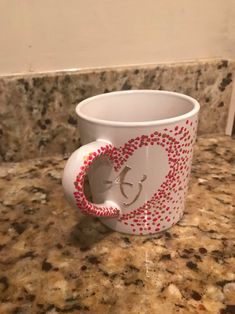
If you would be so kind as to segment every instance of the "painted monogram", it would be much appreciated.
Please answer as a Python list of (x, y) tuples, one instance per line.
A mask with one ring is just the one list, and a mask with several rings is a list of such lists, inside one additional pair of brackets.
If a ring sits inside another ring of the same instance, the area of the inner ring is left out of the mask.
[[(105, 180), (103, 184), (108, 185), (107, 190), (112, 188), (113, 186), (118, 185), (119, 185), (121, 194), (127, 199), (129, 198), (124, 189), (125, 186), (129, 186), (132, 187), (135, 185), (132, 183), (124, 181), (127, 174), (131, 169), (131, 167), (127, 166), (125, 166), (123, 170), (120, 173), (113, 181)], [(127, 207), (135, 203), (138, 199), (140, 195), (143, 188), (143, 184), (142, 184), (147, 178), (148, 177), (144, 174), (138, 183), (138, 191), (136, 195), (134, 197), (129, 203), (125, 202), (123, 202), (123, 205)]]

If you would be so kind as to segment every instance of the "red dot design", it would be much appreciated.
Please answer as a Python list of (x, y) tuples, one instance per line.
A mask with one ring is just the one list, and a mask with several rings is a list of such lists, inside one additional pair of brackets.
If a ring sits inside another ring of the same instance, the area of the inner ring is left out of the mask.
[(90, 154), (82, 166), (74, 184), (75, 188), (74, 197), (75, 197), (77, 206), (83, 213), (96, 216), (102, 216), (117, 217), (119, 210), (116, 208), (100, 207), (88, 202), (83, 191), (83, 187), (85, 175), (89, 167), (95, 158), (102, 155), (106, 155), (112, 161), (115, 172), (118, 172), (121, 168), (134, 153), (138, 149), (145, 146), (154, 145), (163, 147), (167, 153), (169, 166), (169, 171), (161, 185), (151, 198), (141, 206), (117, 218), (119, 222), (129, 227), (134, 234), (149, 234), (158, 232), (167, 228), (175, 224), (181, 216), (189, 178), (192, 155), (192, 148), (196, 138), (197, 120), (191, 121), (187, 120), (183, 123), (170, 128), (164, 128), (161, 132), (156, 131), (148, 135), (145, 134), (129, 140), (123, 146), (116, 148), (111, 145), (107, 145)]
[(80, 167), (80, 171), (76, 178), (76, 181), (74, 182), (75, 190), (74, 195), (76, 202), (77, 207), (85, 214), (88, 214), (93, 216), (106, 217), (117, 217), (119, 213), (119, 209), (118, 208), (99, 206), (93, 204), (88, 201), (85, 196), (84, 191), (84, 180), (87, 172), (94, 159), (100, 156), (107, 154), (115, 148), (112, 145), (108, 144), (106, 146), (102, 147), (95, 152), (90, 153), (85, 160), (83, 166)]

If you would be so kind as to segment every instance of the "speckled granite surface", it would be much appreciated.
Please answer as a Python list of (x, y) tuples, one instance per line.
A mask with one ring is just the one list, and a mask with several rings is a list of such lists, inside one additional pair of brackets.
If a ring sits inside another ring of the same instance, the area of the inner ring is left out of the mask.
[(4, 163), (0, 171), (1, 214), (0, 243), (0, 313), (28, 314), (37, 313), (64, 313), (139, 314), (212, 313), (228, 314), (235, 312), (235, 227), (234, 215), (235, 167), (235, 140), (224, 136), (198, 138), (195, 152), (191, 183), (184, 217), (178, 224), (164, 233), (145, 237), (136, 237), (115, 233), (105, 227), (96, 219), (83, 216), (69, 206), (64, 199), (60, 179), (65, 159), (59, 156), (39, 158), (18, 163)]
[(0, 78), (0, 160), (7, 161), (18, 161), (27, 158), (50, 155), (50, 154), (71, 152), (77, 148), (79, 138), (75, 108), (76, 104), (87, 97), (109, 91), (132, 89), (161, 89), (185, 93), (199, 100), (201, 107), (199, 123), (199, 134), (213, 133), (224, 133), (227, 117), (232, 87), (232, 79), (234, 68), (234, 62), (223, 60), (210, 60), (197, 62), (119, 68), (91, 71), (84, 71), (39, 75), (33, 75), (22, 77), (10, 77)]

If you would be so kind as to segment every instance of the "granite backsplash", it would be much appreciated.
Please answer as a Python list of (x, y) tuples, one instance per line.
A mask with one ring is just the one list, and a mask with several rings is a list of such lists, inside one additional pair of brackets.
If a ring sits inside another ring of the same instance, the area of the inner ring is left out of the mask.
[(198, 134), (218, 133), (223, 134), (225, 129), (232, 89), (234, 62), (226, 60), (217, 60), (170, 64), (137, 66), (117, 68), (80, 71), (61, 72), (49, 74), (33, 74), (22, 76), (0, 77), (0, 161), (17, 161), (30, 158), (61, 153), (70, 153), (79, 146), (79, 135), (76, 115), (74, 110), (77, 103), (90, 96), (110, 91), (136, 89), (157, 89), (181, 92), (196, 98), (201, 104)]

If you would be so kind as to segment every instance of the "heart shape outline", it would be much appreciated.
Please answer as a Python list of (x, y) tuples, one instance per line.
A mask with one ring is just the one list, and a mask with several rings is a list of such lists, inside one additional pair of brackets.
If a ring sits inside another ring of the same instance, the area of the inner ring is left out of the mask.
[[(75, 187), (74, 197), (78, 208), (83, 208), (86, 200), (82, 189), (86, 172), (93, 161), (97, 156), (103, 155), (107, 156), (112, 163), (115, 171), (118, 172), (124, 164), (133, 154), (135, 150), (141, 147), (151, 145), (159, 145), (165, 149), (167, 153), (169, 165), (169, 170), (163, 182), (151, 198), (141, 206), (126, 214), (122, 214), (117, 220), (131, 228), (133, 233), (143, 234), (144, 230), (150, 233), (158, 232), (165, 227), (164, 223), (173, 224), (178, 221), (178, 217), (181, 213), (180, 206), (186, 193), (188, 183), (191, 157), (192, 153), (192, 146), (195, 140), (196, 132), (194, 132), (194, 138), (190, 133), (189, 127), (195, 131), (197, 126), (197, 120), (193, 121), (186, 120), (184, 125), (177, 125), (172, 128), (164, 128), (163, 131), (156, 131), (148, 135), (144, 134), (129, 140), (121, 146), (117, 148), (112, 145), (108, 144), (104, 147), (102, 147), (96, 152), (92, 152), (85, 161), (78, 174), (74, 183)], [(88, 203), (86, 210), (81, 211), (86, 214), (91, 214), (92, 209), (94, 214), (101, 214), (104, 208), (93, 205), (95, 204)], [(118, 212), (118, 209), (110, 207), (109, 212), (111, 217)], [(179, 196), (179, 200), (174, 201), (173, 192)], [(167, 204), (172, 201), (173, 209)], [(182, 172), (186, 174), (182, 179), (180, 179)]]

